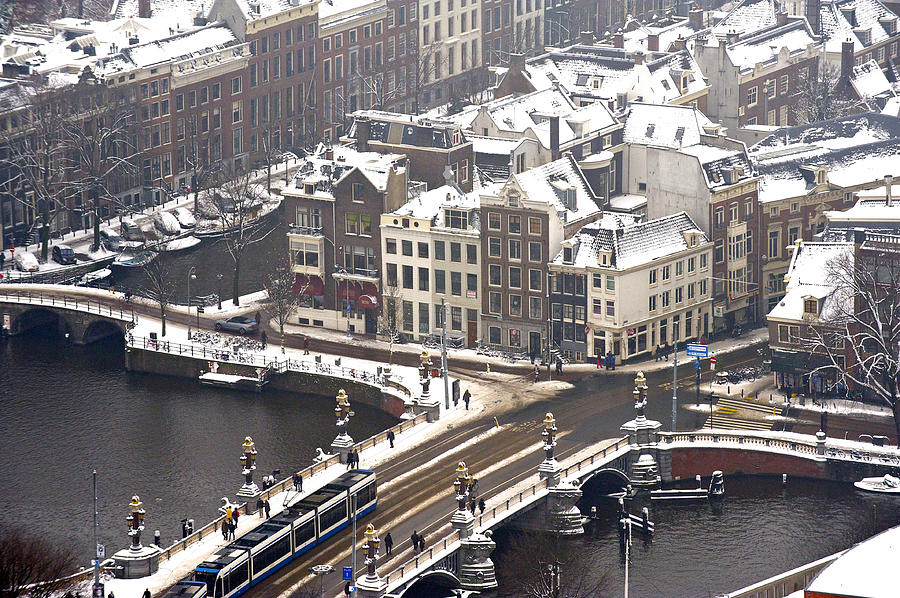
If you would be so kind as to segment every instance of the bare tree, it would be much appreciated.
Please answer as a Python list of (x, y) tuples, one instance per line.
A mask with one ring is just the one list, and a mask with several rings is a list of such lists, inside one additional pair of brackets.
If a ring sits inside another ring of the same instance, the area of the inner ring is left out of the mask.
[(164, 263), (162, 258), (157, 258), (144, 267), (146, 282), (142, 290), (142, 294), (151, 300), (159, 307), (161, 323), (161, 336), (165, 337), (168, 308), (174, 301), (176, 296), (176, 287), (173, 274), (168, 264)]
[(110, 202), (116, 202), (115, 188), (121, 179), (137, 173), (140, 153), (137, 142), (138, 123), (136, 98), (123, 88), (111, 88), (96, 80), (90, 70), (86, 67), (74, 91), (77, 101), (86, 112), (84, 118), (68, 119), (66, 123), (66, 143), (73, 156), (73, 166), (78, 172), (79, 178), (74, 187), (75, 192), (86, 195), (93, 208), (93, 250), (97, 251), (100, 246), (100, 199)]
[(264, 226), (260, 220), (265, 203), (270, 200), (269, 192), (253, 181), (251, 172), (230, 170), (226, 177), (211, 193), (205, 205), (222, 231), (222, 240), (234, 265), (233, 288), (232, 301), (235, 306), (239, 305), (239, 285), (241, 261), (247, 250), (267, 237), (276, 228)]
[(841, 79), (839, 69), (835, 65), (823, 62), (815, 69), (807, 68), (806, 73), (799, 78), (797, 100), (793, 110), (797, 124), (806, 124), (833, 119), (865, 111), (865, 104), (852, 96), (849, 86)]
[(424, 47), (420, 46), (415, 36), (410, 36), (407, 42), (409, 54), (413, 57), (412, 71), (408, 73), (408, 79), (407, 83), (411, 90), (413, 101), (413, 114), (420, 114), (420, 101), (425, 90), (433, 81), (436, 74), (441, 70), (440, 66), (446, 64), (446, 56), (442, 56), (441, 51), (444, 44), (440, 41), (434, 41)]
[[(198, 213), (199, 197), (202, 190), (220, 174), (221, 164), (217, 161), (211, 160), (208, 137), (201, 137), (197, 114), (193, 113), (187, 119), (186, 125), (187, 129), (187, 143), (185, 149), (185, 164), (187, 171), (191, 173), (191, 183), (190, 190), (193, 194), (194, 200), (194, 214)], [(176, 135), (181, 136), (180, 129)]]
[(891, 251), (876, 251), (864, 249), (855, 256), (845, 255), (833, 258), (826, 266), (829, 280), (835, 288), (827, 300), (828, 311), (812, 318), (803, 335), (803, 342), (811, 353), (825, 355), (827, 364), (814, 370), (834, 373), (845, 382), (891, 408), (898, 441), (900, 445), (900, 323), (900, 255)]
[(76, 561), (73, 552), (65, 547), (49, 542), (39, 536), (29, 534), (19, 529), (3, 527), (0, 532), (0, 593), (5, 598), (16, 598), (20, 596), (32, 598), (52, 598), (72, 589), (76, 584), (73, 580), (65, 578), (76, 570)]
[(284, 342), (285, 338), (284, 327), (299, 304), (300, 294), (305, 291), (305, 286), (300, 293), (294, 293), (294, 282), (296, 277), (287, 260), (283, 259), (278, 262), (274, 271), (267, 276), (264, 286), (268, 296), (268, 304), (265, 310), (270, 315), (270, 321), (274, 321), (278, 326), (281, 339), (281, 353), (285, 352)]
[(402, 303), (402, 293), (395, 281), (390, 281), (394, 284), (385, 285), (382, 293), (383, 305), (377, 321), (378, 333), (386, 338), (389, 343), (389, 366), (392, 366), (392, 361), (394, 346), (401, 339)]
[(29, 211), (40, 215), (41, 233), (41, 259), (46, 262), (48, 255), (51, 222), (66, 210), (66, 198), (69, 190), (68, 179), (70, 167), (68, 163), (64, 133), (65, 119), (74, 117), (69, 99), (72, 91), (69, 87), (33, 89), (22, 85), (14, 100), (23, 108), (16, 114), (21, 127), (9, 127), (0, 138), (0, 165), (7, 173), (4, 184), (10, 191), (9, 195)]
[[(605, 574), (598, 571), (585, 548), (582, 539), (562, 537), (558, 534), (542, 532), (519, 532), (510, 536), (504, 560), (505, 566), (497, 573), (508, 585), (514, 595), (529, 598), (591, 598), (604, 595)], [(558, 579), (558, 590), (555, 585), (554, 576)], [(559, 576), (555, 575), (558, 568)]]

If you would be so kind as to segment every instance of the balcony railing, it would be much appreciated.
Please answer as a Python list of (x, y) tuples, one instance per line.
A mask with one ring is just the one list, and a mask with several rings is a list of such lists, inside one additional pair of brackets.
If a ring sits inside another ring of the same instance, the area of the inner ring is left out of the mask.
[(321, 227), (299, 226), (292, 224), (289, 227), (289, 234), (302, 235), (306, 236), (319, 237), (323, 236), (323, 228)]

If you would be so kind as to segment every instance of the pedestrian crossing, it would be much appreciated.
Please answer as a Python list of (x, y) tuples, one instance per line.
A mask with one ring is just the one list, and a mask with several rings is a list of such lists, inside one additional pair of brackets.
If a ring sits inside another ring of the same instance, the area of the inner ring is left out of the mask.
[[(781, 411), (778, 407), (773, 408), (757, 403), (736, 398), (723, 397), (718, 399), (716, 411), (712, 415), (712, 427), (729, 429), (766, 431), (771, 430), (773, 422), (765, 419), (746, 419), (737, 415), (739, 411), (745, 412), (749, 411), (767, 415), (780, 415)], [(708, 418), (704, 427), (710, 427), (710, 418)]]

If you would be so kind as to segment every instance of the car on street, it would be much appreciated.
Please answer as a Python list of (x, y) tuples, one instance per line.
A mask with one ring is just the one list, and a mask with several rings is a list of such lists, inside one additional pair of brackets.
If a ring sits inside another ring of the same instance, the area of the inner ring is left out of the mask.
[(257, 323), (254, 319), (243, 316), (237, 316), (225, 319), (220, 319), (215, 322), (215, 330), (220, 331), (225, 331), (236, 332), (240, 335), (253, 334), (258, 331), (258, 327)]
[(15, 254), (14, 262), (16, 269), (25, 272), (35, 272), (39, 270), (39, 263), (36, 257), (30, 253), (22, 251)]
[(125, 239), (112, 231), (104, 228), (100, 233), (101, 244), (108, 250), (114, 252), (120, 251), (125, 243)]
[(52, 251), (52, 259), (60, 264), (76, 264), (76, 259), (75, 254), (71, 247), (67, 245), (61, 244), (53, 246)]

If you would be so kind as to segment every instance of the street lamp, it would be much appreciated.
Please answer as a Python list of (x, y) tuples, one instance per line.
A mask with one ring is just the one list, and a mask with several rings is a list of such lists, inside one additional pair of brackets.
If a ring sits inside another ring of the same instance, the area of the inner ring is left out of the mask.
[[(191, 266), (188, 273), (187, 284), (187, 296), (188, 318), (188, 328), (187, 335), (189, 341), (191, 338), (191, 328), (190, 313), (191, 301), (190, 284), (191, 280), (196, 280), (195, 267)], [(199, 311), (198, 313), (198, 329), (199, 327)]]
[(320, 591), (319, 593), (321, 598), (324, 598), (324, 576), (328, 574), (333, 573), (335, 569), (332, 565), (326, 564), (322, 564), (313, 566), (309, 569), (310, 573), (320, 578)]
[(216, 274), (217, 284), (218, 308), (221, 312), (222, 306), (222, 296), (221, 285), (223, 277), (221, 273)]
[(441, 321), (442, 325), (441, 340), (442, 366), (442, 375), (444, 383), (445, 403), (445, 410), (449, 411), (450, 405), (447, 356), (446, 343), (446, 311), (445, 298), (442, 294), (441, 299)]

